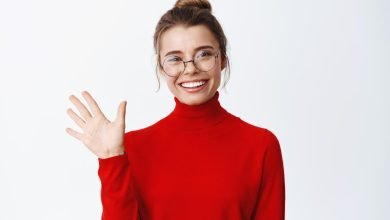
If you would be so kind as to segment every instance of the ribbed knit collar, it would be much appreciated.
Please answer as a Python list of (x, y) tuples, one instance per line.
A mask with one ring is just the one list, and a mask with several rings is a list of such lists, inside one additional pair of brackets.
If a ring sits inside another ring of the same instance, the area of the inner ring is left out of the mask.
[(219, 101), (219, 93), (217, 90), (213, 97), (205, 102), (197, 105), (190, 105), (180, 102), (178, 98), (174, 96), (175, 105), (174, 109), (170, 114), (168, 118), (170, 118), (174, 127), (183, 130), (190, 130), (207, 128), (211, 126), (215, 125), (223, 120), (229, 114), (221, 105)]

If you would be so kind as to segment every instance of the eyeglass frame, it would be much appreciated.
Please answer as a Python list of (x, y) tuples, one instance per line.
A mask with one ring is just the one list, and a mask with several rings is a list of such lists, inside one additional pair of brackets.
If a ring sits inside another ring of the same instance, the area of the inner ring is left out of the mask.
[(211, 70), (216, 66), (217, 58), (218, 58), (220, 54), (220, 50), (218, 50), (214, 56), (215, 60), (214, 66), (208, 70), (207, 71), (203, 71), (198, 68), (195, 63), (195, 55), (192, 60), (184, 61), (182, 58), (178, 57), (183, 63), (184, 67), (183, 71), (182, 71), (176, 75), (173, 76), (167, 73), (164, 68), (164, 64), (167, 58), (166, 57), (161, 65), (160, 65), (162, 70), (163, 70), (165, 74), (171, 77), (175, 77), (180, 75), (180, 74), (184, 73), (187, 65), (186, 64), (190, 62), (192, 62), (195, 68), (200, 71), (202, 72), (206, 72)]

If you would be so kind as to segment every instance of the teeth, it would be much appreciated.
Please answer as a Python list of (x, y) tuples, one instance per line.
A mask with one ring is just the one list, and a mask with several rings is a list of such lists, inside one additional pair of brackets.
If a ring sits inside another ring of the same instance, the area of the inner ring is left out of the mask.
[(203, 83), (204, 85), (206, 81), (199, 81), (197, 82), (188, 82), (180, 84), (182, 85), (182, 86), (187, 88), (191, 88), (203, 85)]

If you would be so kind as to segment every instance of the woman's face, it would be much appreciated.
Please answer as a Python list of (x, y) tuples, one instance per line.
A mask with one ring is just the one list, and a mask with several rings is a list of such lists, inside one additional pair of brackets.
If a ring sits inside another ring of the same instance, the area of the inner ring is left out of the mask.
[[(181, 59), (185, 61), (193, 60), (195, 55), (197, 55), (199, 60), (204, 59), (209, 59), (214, 54), (218, 53), (219, 49), (219, 45), (217, 40), (209, 29), (203, 25), (197, 25), (188, 27), (180, 26), (176, 26), (169, 29), (162, 34), (160, 41), (160, 61), (162, 65), (166, 59), (173, 63)], [(198, 105), (212, 98), (220, 85), (221, 77), (221, 71), (225, 66), (221, 58), (223, 56), (219, 55), (216, 59), (216, 63), (214, 67), (206, 72), (198, 70), (195, 66), (193, 62), (186, 63), (185, 71), (176, 76), (167, 76), (161, 68), (159, 71), (164, 77), (168, 87), (174, 96), (178, 98), (180, 102), (190, 105)], [(199, 85), (202, 83), (188, 84), (181, 85), (184, 82), (188, 82), (191, 81), (200, 82), (205, 81), (205, 84), (197, 88), (184, 88)]]

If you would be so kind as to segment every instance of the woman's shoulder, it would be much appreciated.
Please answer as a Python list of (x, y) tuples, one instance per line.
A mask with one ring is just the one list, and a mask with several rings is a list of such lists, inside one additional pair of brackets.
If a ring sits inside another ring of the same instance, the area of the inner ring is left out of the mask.
[(237, 124), (239, 128), (239, 131), (244, 132), (253, 137), (258, 137), (263, 139), (265, 138), (269, 140), (270, 141), (277, 141), (277, 137), (274, 131), (271, 129), (256, 123), (250, 122), (237, 116), (234, 116)]

